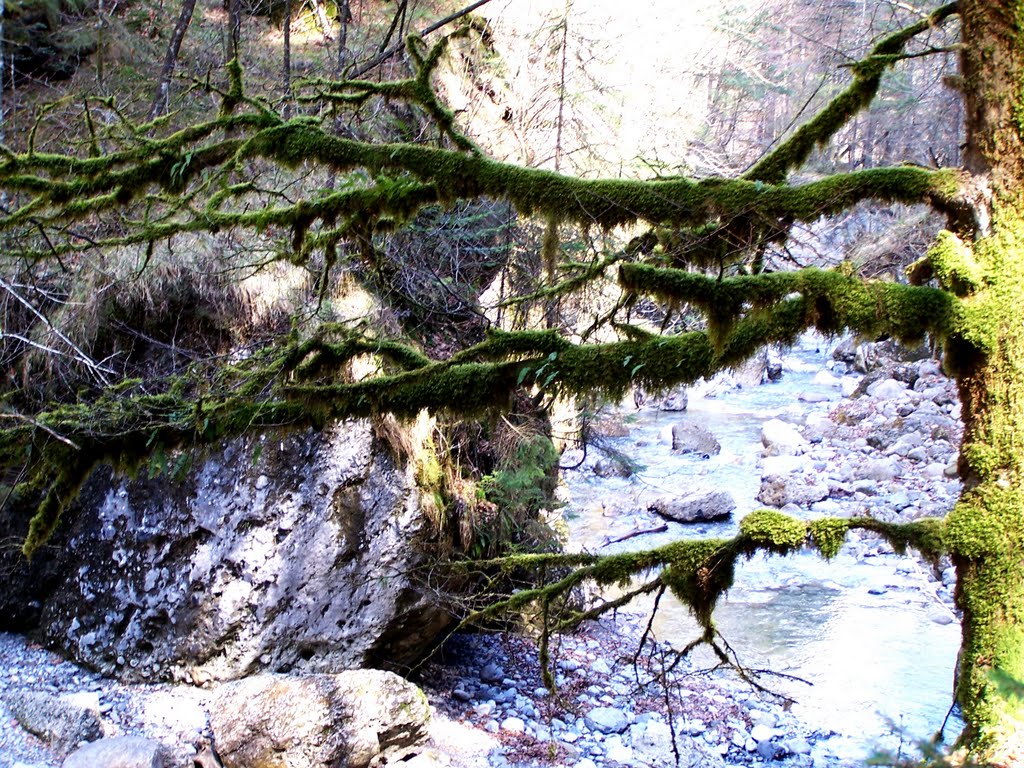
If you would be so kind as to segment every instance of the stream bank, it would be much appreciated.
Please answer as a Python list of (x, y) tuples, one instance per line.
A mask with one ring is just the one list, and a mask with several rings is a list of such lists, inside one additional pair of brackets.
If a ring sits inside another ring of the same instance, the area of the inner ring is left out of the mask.
[[(879, 540), (853, 535), (835, 561), (827, 563), (812, 555), (752, 560), (740, 569), (738, 581), (716, 615), (721, 629), (748, 668), (766, 668), (808, 680), (813, 686), (768, 674), (762, 682), (797, 699), (793, 707), (755, 691), (726, 671), (706, 671), (706, 661), (696, 655), (665, 677), (672, 650), (693, 636), (684, 610), (663, 610), (653, 628), (661, 643), (637, 654), (637, 641), (647, 624), (643, 605), (591, 624), (560, 641), (553, 654), (560, 685), (555, 697), (542, 688), (535, 649), (523, 638), (480, 634), (456, 636), (425, 669), (421, 677), (433, 711), (429, 740), (401, 762), (408, 768), (498, 768), (539, 765), (594, 767), (689, 765), (715, 768), (766, 763), (793, 767), (861, 765), (873, 748), (907, 752), (909, 744), (934, 732), (948, 708), (959, 626), (952, 610), (952, 571), (936, 574), (912, 557), (896, 556)], [(718, 382), (715, 389), (690, 391), (687, 412), (663, 412), (652, 403), (621, 421), (627, 433), (610, 439), (616, 449), (644, 466), (627, 477), (599, 477), (587, 461), (568, 478), (571, 546), (607, 552), (655, 545), (674, 536), (731, 535), (743, 514), (772, 500), (786, 500), (781, 509), (800, 518), (829, 514), (871, 514), (894, 520), (945, 512), (956, 497), (959, 483), (949, 471), (959, 440), (956, 397), (931, 360), (912, 363), (912, 384), (882, 374), (869, 383), (838, 367), (813, 339), (782, 361), (785, 371), (780, 383), (743, 389)], [(63, 756), (21, 727), (4, 701), (11, 691), (44, 691), (59, 697), (79, 693), (94, 702), (106, 734), (144, 735), (169, 745), (183, 768), (210, 735), (210, 690), (191, 686), (122, 684), (81, 669), (14, 635), (0, 635), (0, 765), (22, 768), (59, 768)], [(651, 499), (672, 493), (675, 481), (685, 489), (710, 484), (727, 488), (737, 508), (729, 521), (685, 525), (664, 521), (649, 509)], [(672, 453), (671, 425), (681, 420), (699, 421), (715, 434), (721, 449), (708, 457)], [(762, 431), (773, 418), (799, 427), (801, 441), (781, 456), (763, 456)], [(667, 531), (612, 541), (632, 532), (663, 525)]]

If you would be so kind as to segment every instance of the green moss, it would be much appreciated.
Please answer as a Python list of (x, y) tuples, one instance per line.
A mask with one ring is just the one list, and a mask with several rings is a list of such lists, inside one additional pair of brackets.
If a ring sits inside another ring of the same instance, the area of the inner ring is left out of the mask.
[(756, 549), (785, 554), (801, 547), (806, 543), (808, 529), (805, 523), (775, 510), (762, 509), (752, 512), (742, 519), (740, 525), (740, 536), (755, 546)]
[(954, 556), (974, 560), (1021, 550), (1021, 534), (1024, 530), (1024, 490), (1017, 486), (1004, 486), (996, 482), (989, 482), (965, 492), (946, 519), (942, 535), (942, 543)]
[(30, 521), (28, 531), (22, 546), (22, 552), (25, 557), (30, 559), (40, 546), (46, 543), (59, 524), (65, 510), (77, 497), (80, 486), (86, 480), (93, 466), (94, 458), (86, 451), (63, 451), (64, 461), (48, 491)]
[(827, 561), (837, 556), (845, 540), (846, 533), (851, 527), (851, 523), (848, 519), (830, 518), (821, 518), (810, 522), (808, 526), (812, 543)]
[(926, 257), (942, 287), (953, 292), (959, 296), (965, 296), (978, 290), (984, 285), (985, 279), (981, 267), (974, 258), (973, 250), (958, 237), (949, 231), (941, 231), (937, 237), (935, 242), (929, 250)]
[[(938, 289), (885, 282), (866, 282), (837, 270), (804, 269), (793, 272), (769, 273), (718, 279), (681, 270), (658, 268), (640, 264), (622, 264), (619, 273), (620, 282), (628, 291), (652, 294), (666, 300), (692, 303), (707, 312), (719, 350), (733, 345), (752, 354), (751, 344), (735, 332), (744, 318), (750, 321), (741, 332), (748, 334), (755, 333), (761, 344), (791, 338), (803, 330), (812, 327), (828, 335), (851, 331), (870, 337), (893, 335), (905, 341), (918, 341), (930, 332), (944, 338), (960, 325), (964, 309), (957, 299)], [(791, 300), (794, 294), (801, 296), (799, 303)]]

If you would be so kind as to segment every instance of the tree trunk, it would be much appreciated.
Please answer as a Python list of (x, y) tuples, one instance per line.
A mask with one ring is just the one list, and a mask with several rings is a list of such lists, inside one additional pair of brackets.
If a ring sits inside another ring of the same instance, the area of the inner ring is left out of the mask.
[(241, 61), (240, 57), (241, 13), (241, 0), (225, 0), (225, 6), (228, 16), (228, 47), (226, 57), (226, 61)]
[(1024, 325), (1021, 320), (1024, 297), (1024, 149), (1020, 113), (1024, 105), (1024, 6), (1010, 0), (964, 0), (961, 7), (964, 48), (962, 64), (965, 88), (967, 144), (965, 166), (970, 175), (964, 186), (974, 205), (974, 222), (963, 233), (981, 275), (980, 285), (965, 299), (962, 329), (948, 344), (949, 363), (958, 378), (965, 430), (959, 465), (965, 491), (946, 523), (947, 538), (958, 572), (957, 601), (963, 612), (963, 635), (957, 692), (967, 725), (960, 743), (989, 765), (1019, 765), (1024, 758), (1024, 700), (1001, 693), (995, 675), (1005, 675), (1024, 682)]
[(181, 12), (172, 34), (161, 70), (156, 93), (149, 112), (149, 119), (153, 120), (164, 112), (168, 107), (170, 82), (177, 62), (184, 37), (193, 16), (196, 0), (183, 0)]
[(283, 117), (287, 119), (291, 118), (293, 96), (291, 78), (291, 50), (290, 31), (292, 20), (292, 5), (291, 0), (285, 0), (283, 27), (283, 50), (282, 73), (284, 97)]

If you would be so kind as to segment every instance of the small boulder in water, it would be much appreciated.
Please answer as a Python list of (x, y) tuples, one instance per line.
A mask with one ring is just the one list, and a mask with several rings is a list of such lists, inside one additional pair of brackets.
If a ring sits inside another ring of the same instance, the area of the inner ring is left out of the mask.
[(688, 422), (680, 422), (672, 426), (672, 453), (695, 453), (708, 457), (719, 454), (722, 446), (712, 433), (700, 425)]
[(654, 500), (648, 505), (648, 510), (673, 521), (684, 523), (713, 521), (728, 518), (736, 507), (735, 501), (727, 491), (711, 490), (700, 490), (685, 496), (661, 497)]

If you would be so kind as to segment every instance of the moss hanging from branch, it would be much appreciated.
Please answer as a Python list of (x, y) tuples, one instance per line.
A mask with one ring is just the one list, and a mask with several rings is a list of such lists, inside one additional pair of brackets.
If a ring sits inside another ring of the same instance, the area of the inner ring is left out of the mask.
[[(876, 532), (901, 552), (912, 546), (934, 561), (947, 551), (942, 541), (943, 520), (925, 519), (905, 524), (885, 523), (868, 518), (825, 518), (805, 522), (773, 510), (762, 509), (752, 512), (741, 521), (739, 533), (731, 539), (683, 540), (653, 549), (603, 556), (585, 553), (513, 555), (492, 560), (458, 562), (445, 565), (459, 572), (504, 573), (523, 571), (536, 574), (538, 585), (492, 603), (467, 617), (460, 626), (515, 614), (532, 604), (555, 605), (585, 581), (600, 586), (617, 586), (625, 590), (625, 596), (604, 602), (588, 611), (549, 616), (543, 631), (567, 629), (618, 608), (634, 597), (667, 587), (689, 609), (702, 628), (702, 633), (688, 648), (712, 641), (715, 636), (713, 613), (718, 602), (733, 585), (736, 565), (740, 558), (749, 558), (759, 553), (786, 555), (812, 543), (827, 560), (837, 555), (847, 531), (857, 529)], [(545, 578), (548, 574), (561, 574), (552, 581)]]
[[(726, 343), (739, 317), (763, 314), (768, 324), (781, 319), (784, 323), (787, 314), (795, 310), (804, 312), (803, 326), (832, 334), (850, 330), (872, 338), (890, 334), (906, 341), (920, 340), (929, 332), (946, 338), (958, 325), (962, 307), (955, 297), (939, 289), (884, 282), (866, 282), (839, 271), (809, 268), (793, 272), (766, 273), (719, 280), (681, 270), (663, 269), (637, 264), (624, 264), (619, 267), (620, 282), (626, 290), (696, 305), (707, 313), (712, 335), (720, 346)], [(802, 298), (799, 305), (783, 300), (795, 294)]]

